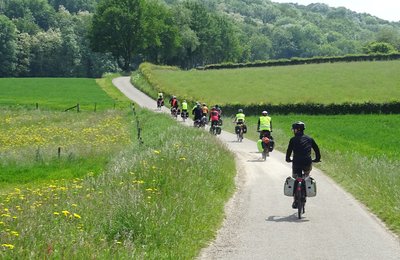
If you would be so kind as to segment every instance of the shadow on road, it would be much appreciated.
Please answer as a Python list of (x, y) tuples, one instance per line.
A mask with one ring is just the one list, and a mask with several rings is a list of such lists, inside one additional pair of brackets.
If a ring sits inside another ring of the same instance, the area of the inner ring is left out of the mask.
[(302, 218), (303, 219), (298, 219), (297, 214), (298, 213), (294, 213), (294, 214), (285, 217), (283, 216), (268, 216), (270, 217), (266, 218), (266, 221), (281, 222), (308, 222), (309, 220)]

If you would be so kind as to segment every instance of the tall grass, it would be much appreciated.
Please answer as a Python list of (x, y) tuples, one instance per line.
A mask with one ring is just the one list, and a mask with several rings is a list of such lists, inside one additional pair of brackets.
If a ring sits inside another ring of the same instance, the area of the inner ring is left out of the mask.
[[(400, 123), (400, 117), (396, 115), (356, 115), (334, 116), (315, 116), (299, 115), (273, 116), (273, 136), (275, 140), (277, 149), (285, 152), (291, 135), (291, 123), (301, 120), (306, 123), (306, 133), (315, 139), (321, 150), (323, 163), (317, 165), (356, 197), (387, 223), (388, 227), (400, 235), (400, 177), (400, 164), (398, 160), (400, 153), (398, 148), (400, 144), (397, 127)], [(257, 117), (248, 117), (247, 122), (249, 130), (247, 137), (255, 140), (259, 137), (256, 131)], [(230, 119), (225, 119), (225, 129), (233, 132), (234, 127)]]
[(351, 103), (363, 103), (367, 102), (382, 103), (393, 101), (399, 101), (400, 91), (398, 84), (400, 77), (399, 71), (400, 61), (378, 61), (374, 62), (363, 62), (303, 65), (237, 69), (214, 70), (200, 71), (196, 70), (182, 71), (152, 65), (149, 73), (151, 77), (151, 83), (167, 93), (173, 93), (181, 98), (204, 101), (208, 104), (257, 104), (261, 103), (276, 104), (309, 103), (334, 104)]
[(115, 157), (104, 172), (97, 177), (90, 173), (84, 178), (76, 179), (72, 182), (58, 181), (50, 181), (45, 185), (27, 189), (19, 188), (0, 196), (1, 248), (0, 257), (4, 259), (26, 258), (121, 259), (189, 259), (195, 257), (199, 251), (214, 235), (215, 230), (221, 224), (224, 201), (233, 193), (235, 169), (233, 157), (224, 147), (207, 133), (194, 129), (184, 129), (166, 115), (155, 115), (149, 111), (139, 110), (137, 119), (141, 122), (143, 145), (136, 144), (125, 150)]

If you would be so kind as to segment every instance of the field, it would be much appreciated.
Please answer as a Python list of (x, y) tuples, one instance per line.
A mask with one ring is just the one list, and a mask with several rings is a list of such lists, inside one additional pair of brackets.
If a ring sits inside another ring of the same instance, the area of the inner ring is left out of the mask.
[(363, 103), (367, 102), (380, 103), (400, 100), (400, 89), (398, 83), (400, 79), (400, 61), (379, 61), (375, 62), (363, 62), (320, 64), (255, 68), (197, 71), (199, 70), (183, 71), (172, 68), (159, 67), (147, 64), (146, 70), (151, 78), (151, 83), (164, 92), (173, 94), (183, 99), (196, 100), (210, 104), (281, 104), (304, 103), (338, 104), (345, 103)]
[(36, 108), (37, 103), (39, 109), (48, 109), (46, 110), (56, 109), (62, 111), (79, 103), (82, 110), (88, 110), (92, 111), (96, 109), (104, 110), (113, 107), (116, 102), (120, 102), (111, 97), (97, 85), (95, 79), (73, 78), (34, 78), (0, 78), (0, 106), (17, 107), (32, 109)]
[[(95, 259), (163, 259), (194, 258), (205, 244), (211, 240), (222, 221), (224, 204), (234, 191), (235, 165), (233, 155), (207, 133), (193, 129), (185, 130), (167, 115), (162, 115), (139, 109), (133, 111), (121, 93), (115, 91), (110, 81), (114, 76), (110, 75), (97, 81), (100, 85), (96, 91), (107, 93), (111, 100), (120, 100), (125, 103), (125, 108), (100, 111), (60, 112), (57, 107), (43, 111), (5, 106), (0, 109), (0, 259), (50, 258)], [(137, 141), (138, 131), (137, 127), (141, 128), (141, 142)], [(38, 100), (46, 100), (45, 90), (43, 96), (38, 96)], [(85, 92), (86, 86), (78, 91)], [(155, 128), (160, 134), (154, 135)], [(32, 85), (39, 83), (33, 80)], [(70, 99), (64, 95), (64, 100)]]

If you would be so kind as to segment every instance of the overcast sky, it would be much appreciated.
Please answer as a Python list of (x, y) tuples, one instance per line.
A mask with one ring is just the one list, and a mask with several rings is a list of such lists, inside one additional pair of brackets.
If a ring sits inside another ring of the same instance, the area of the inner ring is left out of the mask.
[(311, 3), (324, 3), (332, 7), (345, 7), (353, 11), (360, 13), (367, 13), (385, 20), (392, 21), (400, 21), (400, 0), (271, 0), (272, 2), (287, 3), (297, 3), (303, 5), (307, 5)]

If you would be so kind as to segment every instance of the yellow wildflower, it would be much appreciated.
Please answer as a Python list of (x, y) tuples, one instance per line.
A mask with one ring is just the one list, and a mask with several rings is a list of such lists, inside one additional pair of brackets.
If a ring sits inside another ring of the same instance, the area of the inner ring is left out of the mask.
[(156, 154), (160, 154), (162, 152), (158, 150), (154, 150), (155, 155)]
[(65, 210), (63, 210), (62, 213), (66, 216), (67, 216), (71, 213), (69, 211)]
[(76, 218), (81, 219), (81, 216), (75, 213), (72, 215)]
[(54, 215), (60, 215), (60, 213), (58, 212), (53, 212)]
[(15, 231), (11, 231), (11, 235), (18, 236), (19, 236), (19, 233)]
[(11, 244), (2, 244), (2, 247), (8, 248), (12, 250), (12, 248), (13, 250), (15, 246)]

